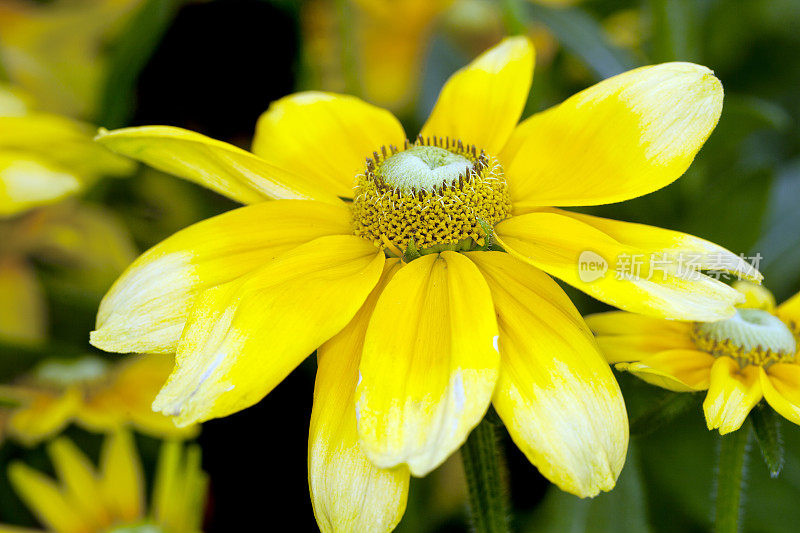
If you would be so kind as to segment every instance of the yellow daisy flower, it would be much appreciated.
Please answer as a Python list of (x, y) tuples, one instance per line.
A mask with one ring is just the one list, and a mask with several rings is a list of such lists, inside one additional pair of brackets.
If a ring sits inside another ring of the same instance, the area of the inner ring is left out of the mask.
[(121, 27), (143, 0), (59, 0), (43, 3), (32, 0), (4, 0), (0, 5), (0, 63), (9, 79), (30, 93), (49, 111), (77, 117), (87, 117), (93, 114), (99, 102), (99, 91), (108, 67), (107, 42)]
[(95, 127), (60, 116), (38, 111), (29, 96), (18, 89), (0, 84), (0, 291), (5, 296), (0, 303), (0, 340), (17, 342), (37, 342), (46, 338), (46, 308), (43, 293), (29, 259), (33, 258), (61, 265), (76, 265), (91, 273), (90, 283), (107, 283), (133, 259), (135, 252), (128, 233), (113, 216), (100, 208), (63, 201), (106, 175), (124, 175), (134, 170), (131, 162), (113, 154), (92, 141)]
[(516, 443), (543, 474), (565, 490), (585, 497), (612, 488), (624, 461), (628, 436), (626, 413), (618, 386), (576, 309), (547, 272), (611, 304), (664, 317), (701, 320), (730, 317), (741, 295), (726, 285), (705, 276), (646, 281), (605, 278), (587, 284), (578, 279), (578, 255), (589, 248), (609, 258), (640, 251), (709, 250), (722, 254), (733, 268), (744, 269), (738, 257), (707, 241), (667, 230), (583, 216), (543, 206), (597, 204), (633, 198), (667, 185), (683, 173), (719, 119), (722, 97), (720, 82), (704, 67), (681, 62), (638, 69), (603, 82), (517, 125), (531, 82), (534, 52), (526, 37), (507, 39), (450, 77), (417, 141), (411, 143), (392, 114), (352, 97), (325, 93), (298, 93), (279, 100), (260, 118), (252, 153), (186, 130), (158, 125), (100, 133), (98, 140), (112, 149), (251, 205), (188, 227), (145, 253), (124, 273), (102, 301), (91, 343), (105, 351), (177, 353), (176, 368), (153, 405), (182, 424), (228, 415), (258, 402), (316, 348), (318, 369), (309, 443), (309, 476), (316, 515), (322, 530), (390, 528), (399, 521), (405, 505), (409, 473), (423, 477), (458, 449), (492, 402)]
[(178, 429), (167, 416), (152, 411), (151, 404), (157, 393), (168, 377), (173, 364), (172, 358), (164, 356), (140, 356), (118, 363), (109, 363), (95, 356), (86, 356), (71, 360), (50, 360), (39, 365), (31, 372), (10, 385), (0, 385), (0, 396), (7, 404), (0, 404), (0, 441), (7, 435), (30, 447), (59, 433), (72, 422), (90, 431), (109, 432), (124, 426), (131, 426), (141, 432), (156, 437), (194, 437), (200, 429), (196, 424)]
[(647, 382), (673, 391), (688, 392), (707, 390), (703, 408), (709, 430), (718, 429), (721, 435), (739, 430), (749, 413), (763, 398), (774, 410), (795, 424), (800, 424), (800, 363), (797, 359), (800, 339), (800, 293), (776, 307), (773, 295), (763, 287), (742, 281), (734, 284), (747, 298), (732, 318), (715, 322), (689, 322), (669, 321), (622, 312), (602, 313), (585, 317), (593, 331), (607, 360), (621, 370), (629, 371)]
[[(69, 440), (62, 437), (48, 444), (48, 452), (58, 479), (54, 480), (20, 462), (13, 462), (8, 469), (8, 476), (18, 495), (48, 531), (58, 533), (129, 532), (136, 531), (182, 533), (200, 532), (207, 489), (207, 477), (200, 467), (200, 448), (195, 445), (184, 449), (178, 441), (165, 442), (162, 446), (156, 471), (149, 511), (145, 504), (144, 474), (132, 435), (123, 430), (106, 437), (101, 453), (100, 466), (96, 471), (89, 459)], [(34, 530), (0, 525), (0, 533), (33, 533)]]

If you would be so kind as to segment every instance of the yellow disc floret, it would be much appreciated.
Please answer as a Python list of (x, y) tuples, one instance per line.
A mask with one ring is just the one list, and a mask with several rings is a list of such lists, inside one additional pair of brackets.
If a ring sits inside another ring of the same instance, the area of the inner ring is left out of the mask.
[(700, 322), (693, 324), (692, 339), (697, 347), (716, 357), (727, 356), (736, 359), (742, 367), (750, 364), (768, 367), (777, 362), (794, 362), (797, 351), (797, 343), (792, 332), (780, 319), (767, 311), (759, 309), (738, 309), (736, 315), (729, 319), (716, 322)]
[(467, 249), (483, 243), (486, 236), (485, 227), (490, 227), (508, 216), (511, 206), (502, 167), (497, 160), (472, 146), (445, 138), (419, 139), (413, 146), (407, 142), (402, 151), (395, 146), (384, 147), (367, 160), (365, 172), (358, 176), (353, 205), (354, 227), (356, 234), (390, 250), (406, 250), (410, 247), (420, 251), (446, 249)]

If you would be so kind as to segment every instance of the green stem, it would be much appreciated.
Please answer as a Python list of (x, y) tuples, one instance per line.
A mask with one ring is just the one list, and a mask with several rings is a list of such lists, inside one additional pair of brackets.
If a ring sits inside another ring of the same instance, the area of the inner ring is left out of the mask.
[(352, 95), (359, 96), (361, 93), (361, 88), (360, 79), (358, 71), (358, 59), (356, 53), (356, 47), (354, 26), (353, 19), (354, 16), (353, 9), (348, 0), (337, 0), (338, 22), (340, 53), (342, 72), (345, 84), (345, 92)]
[(523, 12), (524, 8), (520, 0), (502, 0), (502, 6), (503, 18), (507, 33), (510, 35), (523, 35), (527, 33), (527, 27), (524, 14)]
[(472, 522), (477, 533), (504, 533), (509, 532), (507, 492), (505, 485), (505, 479), (495, 426), (485, 418), (472, 432), (461, 450), (461, 454), (468, 487)]
[(737, 533), (739, 529), (740, 512), (744, 479), (744, 470), (750, 434), (750, 427), (748, 423), (739, 430), (720, 438), (720, 443), (716, 477), (716, 492), (714, 533)]

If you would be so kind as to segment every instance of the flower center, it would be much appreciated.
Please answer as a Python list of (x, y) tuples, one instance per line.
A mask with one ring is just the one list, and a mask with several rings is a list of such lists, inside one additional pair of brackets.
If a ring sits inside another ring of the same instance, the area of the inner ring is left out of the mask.
[(420, 138), (412, 145), (407, 141), (402, 151), (395, 146), (384, 147), (367, 160), (365, 172), (358, 176), (353, 206), (354, 228), (356, 234), (395, 254), (412, 251), (422, 254), (446, 250), (469, 250), (484, 245), (487, 229), (508, 216), (511, 206), (502, 167), (497, 160), (472, 146), (446, 138)]
[(734, 317), (722, 321), (706, 323), (695, 323), (692, 332), (692, 338), (697, 347), (717, 357), (728, 356), (737, 360), (742, 367), (750, 364), (768, 367), (777, 362), (794, 362), (797, 350), (797, 344), (793, 333), (780, 319), (766, 311), (758, 309), (739, 309)]

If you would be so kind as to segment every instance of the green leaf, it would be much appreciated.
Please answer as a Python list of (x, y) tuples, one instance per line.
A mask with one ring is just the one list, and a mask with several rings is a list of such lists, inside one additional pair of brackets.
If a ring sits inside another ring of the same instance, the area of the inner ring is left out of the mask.
[(531, 19), (536, 20), (544, 24), (549, 28), (564, 47), (577, 56), (597, 75), (598, 79), (604, 79), (626, 71), (637, 66), (637, 62), (630, 53), (612, 44), (598, 22), (587, 13), (577, 8), (553, 8), (527, 2), (525, 7)]
[(700, 57), (698, 34), (699, 30), (698, 25), (702, 20), (698, 2), (694, 0), (650, 0), (649, 4), (651, 19), (652, 45), (651, 59), (655, 62), (678, 61), (699, 61)]
[(751, 411), (750, 418), (752, 422), (755, 435), (763, 457), (771, 477), (776, 478), (783, 469), (785, 458), (784, 448), (781, 431), (781, 422), (780, 418), (771, 407), (762, 402)]
[(688, 393), (670, 393), (661, 400), (655, 403), (652, 407), (630, 422), (630, 431), (632, 435), (642, 436), (650, 434), (672, 422), (689, 409), (698, 405), (699, 399), (696, 394)]
[(106, 78), (96, 123), (109, 128), (126, 126), (134, 109), (136, 82), (141, 71), (147, 63), (180, 6), (184, 0), (147, 0), (132, 17), (111, 47), (109, 60), (110, 68)]

